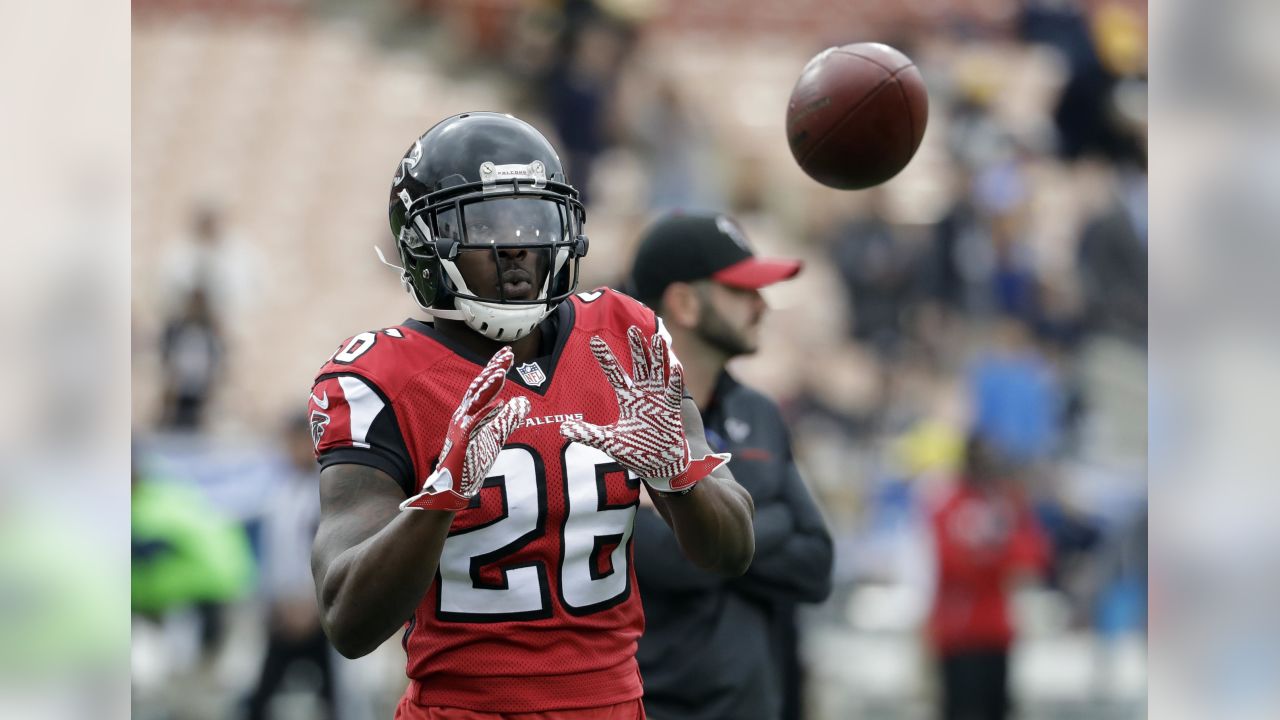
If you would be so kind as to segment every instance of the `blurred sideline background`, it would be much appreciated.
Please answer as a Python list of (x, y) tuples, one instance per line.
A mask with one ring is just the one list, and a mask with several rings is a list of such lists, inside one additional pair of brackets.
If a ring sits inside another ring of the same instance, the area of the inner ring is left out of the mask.
[[(289, 575), (306, 557), (302, 488), (311, 470), (294, 460), (304, 433), (294, 427), (315, 369), (352, 332), (399, 323), (417, 310), (371, 246), (394, 256), (384, 217), (389, 173), (412, 139), (447, 114), (476, 109), (509, 111), (539, 127), (563, 153), (571, 181), (585, 192), (592, 247), (583, 288), (620, 282), (641, 227), (656, 213), (672, 206), (724, 210), (741, 220), (760, 253), (805, 258), (800, 277), (770, 290), (761, 352), (734, 370), (780, 402), (791, 423), (799, 461), (837, 540), (836, 593), (802, 615), (807, 718), (931, 718), (937, 697), (932, 662), (921, 633), (933, 592), (929, 503), (953, 483), (966, 433), (974, 428), (1014, 458), (1054, 553), (1044, 578), (1016, 590), (1012, 679), (1021, 718), (1133, 718), (1146, 716), (1147, 337), (1146, 3), (1103, 0), (824, 3), (813, 0), (552, 2), (434, 0), (185, 2), (132, 3), (134, 536), (133, 713), (138, 719), (246, 717), (256, 702), (277, 718), (314, 717), (327, 681), (341, 718), (387, 718), (405, 681), (398, 640), (355, 662), (303, 648), (272, 699), (253, 698), (273, 638), (305, 638), (314, 625), (308, 573)], [(827, 45), (887, 41), (915, 59), (930, 87), (930, 119), (923, 146), (907, 170), (882, 188), (853, 194), (827, 190), (804, 176), (789, 155), (782, 126), (787, 97), (803, 63)], [(208, 508), (184, 532), (209, 555), (200, 587), (181, 587), (138, 573), (160, 545), (138, 533), (170, 503)], [(835, 369), (830, 380), (812, 371), (818, 358)]]

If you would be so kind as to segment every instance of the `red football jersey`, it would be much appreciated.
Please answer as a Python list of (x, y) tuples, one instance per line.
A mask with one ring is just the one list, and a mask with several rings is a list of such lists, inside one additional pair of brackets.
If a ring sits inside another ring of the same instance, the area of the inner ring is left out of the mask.
[(935, 550), (938, 564), (935, 597), (928, 624), (928, 636), (936, 650), (943, 654), (966, 651), (1007, 649), (1013, 640), (1014, 630), (1008, 603), (1008, 582), (1017, 571), (1039, 571), (1048, 561), (1048, 547), (1031, 508), (1022, 497), (1006, 492), (982, 492), (962, 482), (932, 512)]
[[(634, 656), (644, 620), (632, 565), (631, 536), (640, 483), (603, 452), (562, 438), (559, 424), (572, 417), (603, 425), (617, 421), (617, 398), (589, 348), (589, 337), (600, 334), (626, 369), (632, 365), (625, 332), (634, 324), (649, 335), (658, 327), (654, 314), (643, 305), (610, 289), (598, 289), (564, 301), (542, 328), (544, 356), (513, 366), (501, 396), (506, 399), (522, 393), (532, 404), (527, 420), (510, 437), (472, 507), (456, 515), (441, 556), (438, 575), (408, 623), (404, 641), (408, 657), (409, 695), (421, 704), (452, 706), (490, 712), (529, 712), (608, 705), (640, 697), (642, 688)], [(358, 463), (380, 468), (401, 483), (406, 495), (416, 494), (435, 465), (449, 420), (468, 385), (488, 361), (451, 342), (427, 324), (411, 320), (401, 326), (357, 335), (347, 341), (319, 372), (310, 401), (313, 438), (321, 464)]]

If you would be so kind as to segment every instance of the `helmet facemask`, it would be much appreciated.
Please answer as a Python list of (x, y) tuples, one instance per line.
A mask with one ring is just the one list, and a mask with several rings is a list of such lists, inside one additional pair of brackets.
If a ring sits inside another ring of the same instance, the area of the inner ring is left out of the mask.
[[(449, 187), (415, 200), (402, 196), (407, 213), (397, 241), (404, 266), (403, 279), (420, 305), (434, 316), (463, 321), (472, 329), (494, 340), (513, 341), (528, 334), (559, 304), (577, 288), (579, 259), (586, 253), (587, 240), (581, 231), (585, 213), (571, 186), (547, 182), (541, 163), (536, 161), (527, 166), (483, 164), (480, 169), (481, 181)], [(473, 277), (469, 285), (459, 264), (460, 260), (488, 277)], [(481, 255), (490, 265), (478, 265)]]

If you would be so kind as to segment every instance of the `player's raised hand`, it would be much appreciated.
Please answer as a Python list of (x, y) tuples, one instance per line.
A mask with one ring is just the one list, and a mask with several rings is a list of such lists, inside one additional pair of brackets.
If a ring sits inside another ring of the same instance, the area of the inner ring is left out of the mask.
[(400, 509), (461, 510), (466, 508), (479, 489), (510, 434), (520, 426), (530, 410), (530, 404), (523, 395), (501, 403), (498, 397), (505, 383), (506, 375), (515, 358), (510, 347), (502, 347), (470, 385), (452, 416), (435, 471), (425, 480), (422, 492), (404, 501)]
[(683, 425), (682, 406), (684, 390), (683, 367), (675, 360), (661, 334), (655, 334), (646, 342), (640, 328), (631, 325), (627, 334), (633, 368), (630, 376), (623, 370), (607, 344), (597, 335), (590, 339), (591, 349), (617, 397), (619, 408), (618, 421), (610, 425), (603, 426), (572, 419), (560, 425), (564, 437), (601, 450), (639, 476), (653, 489), (664, 492), (685, 491), (729, 459), (728, 454), (713, 454), (693, 461)]

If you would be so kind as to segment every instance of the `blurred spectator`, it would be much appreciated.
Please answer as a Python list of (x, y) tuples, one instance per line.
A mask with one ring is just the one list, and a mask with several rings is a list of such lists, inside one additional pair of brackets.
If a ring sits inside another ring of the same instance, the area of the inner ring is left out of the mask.
[(929, 294), (949, 307), (968, 315), (981, 317), (996, 313), (1007, 313), (1032, 321), (1038, 313), (1038, 282), (1026, 240), (1026, 205), (1030, 191), (1025, 171), (1017, 159), (1008, 156), (972, 172), (961, 170), (962, 188), (952, 206), (933, 230), (933, 241), (927, 276)]
[[(708, 209), (722, 204), (721, 194), (714, 176), (715, 160), (709, 129), (689, 107), (676, 81), (666, 76), (646, 81), (641, 78), (635, 97), (629, 98), (628, 107), (621, 114), (626, 117), (627, 132), (639, 151), (645, 166), (649, 191), (648, 204), (650, 211), (657, 212), (679, 208)], [(760, 183), (764, 177), (738, 174), (739, 181)]]
[(985, 215), (991, 260), (989, 299), (984, 309), (1019, 317), (1031, 323), (1039, 310), (1037, 299), (1037, 280), (1027, 239), (1027, 205), (1031, 191), (1026, 170), (1019, 160), (1011, 157), (982, 169), (975, 177), (974, 191), (980, 211)]
[(1086, 300), (1088, 328), (1096, 332), (1108, 332), (1142, 345), (1146, 342), (1147, 318), (1147, 266), (1146, 183), (1145, 174), (1130, 173), (1118, 179), (1111, 169), (1101, 169), (1100, 180), (1106, 184), (1107, 203), (1101, 210), (1086, 221), (1078, 246), (1079, 270)]
[(167, 299), (177, 306), (197, 290), (203, 291), (212, 306), (225, 313), (238, 314), (252, 307), (257, 288), (254, 275), (259, 264), (256, 252), (240, 237), (226, 230), (224, 212), (211, 202), (195, 207), (188, 233), (167, 245), (162, 269)]
[(1148, 515), (1145, 507), (1135, 519), (1121, 527), (1100, 558), (1100, 584), (1097, 601), (1097, 628), (1104, 637), (1113, 638), (1129, 630), (1138, 629), (1145, 631), (1147, 627), (1148, 548)]
[[(934, 227), (934, 237), (929, 259), (927, 280), (929, 296), (945, 308), (961, 313), (973, 312), (981, 307), (987, 286), (984, 282), (990, 271), (989, 230), (970, 192), (960, 192), (943, 217)], [(967, 173), (962, 176), (967, 182), (972, 180)]]
[(1042, 528), (1051, 545), (1050, 561), (1046, 568), (1045, 581), (1048, 587), (1060, 591), (1069, 608), (1069, 625), (1073, 627), (1085, 627), (1090, 624), (1089, 613), (1094, 609), (1094, 602), (1099, 592), (1097, 575), (1099, 556), (1104, 549), (1102, 531), (1097, 520), (1071, 504), (1054, 497), (1037, 503), (1036, 512)]
[(562, 49), (546, 80), (547, 113), (559, 138), (567, 175), (572, 177), (584, 203), (590, 204), (591, 172), (594, 159), (609, 144), (611, 107), (621, 65), (631, 43), (629, 29), (625, 24), (593, 11), (584, 11), (571, 18), (562, 39)]
[[(222, 605), (244, 595), (251, 585), (254, 574), (254, 562), (248, 539), (242, 527), (220, 516), (196, 488), (146, 476), (139, 467), (140, 461), (135, 452), (131, 481), (131, 506), (132, 610), (135, 615), (162, 624), (179, 611), (195, 609), (200, 617), (198, 657), (186, 659), (208, 662), (217, 654), (222, 638)], [(181, 659), (173, 659), (173, 665), (182, 665)]]
[(1073, 628), (1092, 628), (1103, 638), (1113, 639), (1128, 633), (1144, 629), (1146, 618), (1147, 554), (1147, 510), (1141, 507), (1133, 516), (1111, 521), (1076, 506), (1066, 498), (1055, 498), (1053, 502), (1040, 502), (1037, 506), (1037, 516), (1053, 544), (1052, 561), (1048, 569), (1047, 581), (1049, 586), (1060, 591), (1070, 611), (1069, 621)]
[(969, 380), (973, 403), (976, 434), (1010, 460), (1022, 464), (1032, 464), (1047, 459), (1057, 447), (1062, 415), (1062, 393), (1056, 371), (1037, 347), (1026, 324), (1017, 318), (1005, 316), (996, 322), (994, 346), (975, 360), (970, 372)]
[(304, 416), (285, 424), (282, 440), (289, 462), (279, 488), (264, 514), (262, 553), (262, 580), (260, 587), (268, 604), (268, 633), (266, 654), (257, 686), (249, 700), (247, 720), (267, 719), (271, 699), (284, 686), (287, 673), (295, 664), (310, 663), (319, 675), (318, 693), (324, 717), (333, 717), (334, 695), (334, 659), (320, 622), (310, 564), (310, 550), (319, 522), (318, 470), (315, 462), (309, 422)]
[(520, 4), (511, 22), (510, 36), (503, 43), (502, 69), (511, 84), (512, 110), (526, 110), (531, 114), (545, 110), (540, 93), (544, 89), (541, 84), (550, 76), (552, 69), (558, 62), (562, 29), (564, 21), (556, 8), (532, 3)]
[(1000, 720), (1011, 715), (1008, 681), (1009, 651), (1015, 633), (1007, 599), (1012, 585), (1041, 570), (1046, 563), (1047, 548), (1031, 509), (996, 453), (976, 436), (967, 443), (964, 471), (958, 484), (939, 502), (931, 515), (937, 564), (937, 586), (928, 624), (928, 637), (939, 664), (942, 690), (941, 719), (946, 720)]
[(1010, 132), (991, 111), (990, 105), (995, 92), (996, 78), (986, 76), (993, 70), (978, 62), (967, 67), (962, 66), (958, 72), (956, 96), (952, 105), (943, 109), (950, 115), (946, 119), (948, 151), (966, 172), (977, 169), (1007, 157), (1011, 141)]
[(1121, 73), (1138, 71), (1136, 55), (1145, 56), (1145, 40), (1138, 37), (1142, 32), (1140, 18), (1136, 27), (1132, 15), (1098, 4), (1103, 7), (1091, 19), (1079, 0), (1033, 0), (1024, 5), (1021, 23), (1022, 37), (1030, 42), (1047, 44), (1060, 52), (1068, 67), (1068, 78), (1053, 113), (1059, 136), (1059, 152), (1065, 159), (1076, 159), (1096, 152), (1115, 160), (1142, 160), (1146, 157), (1137, 139), (1125, 125), (1115, 107), (1115, 93)]
[(914, 293), (916, 257), (897, 239), (895, 228), (886, 217), (884, 190), (877, 188), (867, 191), (870, 201), (869, 211), (864, 215), (853, 217), (837, 228), (830, 242), (832, 257), (852, 304), (850, 332), (853, 338), (872, 345), (882, 357), (892, 357), (899, 349)]
[(197, 287), (191, 290), (177, 314), (168, 320), (162, 333), (160, 354), (162, 364), (163, 386), (161, 421), (164, 427), (177, 430), (196, 430), (202, 427), (208, 402), (222, 368), (225, 349), (225, 341), (221, 326), (210, 307), (208, 296), (203, 288)]

